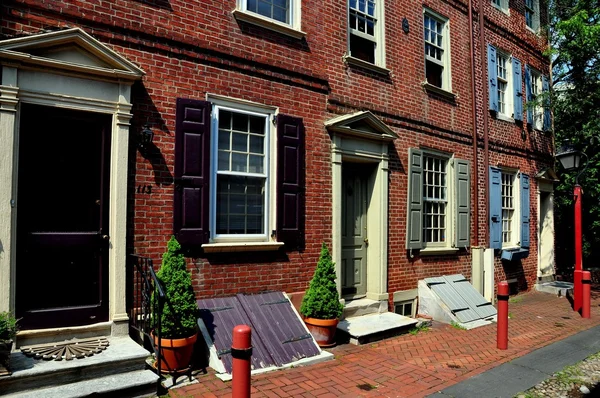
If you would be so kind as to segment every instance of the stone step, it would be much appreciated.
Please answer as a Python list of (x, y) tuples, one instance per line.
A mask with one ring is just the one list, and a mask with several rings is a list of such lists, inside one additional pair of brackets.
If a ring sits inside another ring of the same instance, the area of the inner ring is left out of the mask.
[(538, 283), (535, 285), (535, 289), (541, 292), (548, 293), (556, 295), (560, 297), (566, 297), (568, 293), (571, 297), (573, 294), (573, 282), (557, 281), (548, 282)]
[(387, 301), (378, 301), (364, 298), (362, 299), (358, 299), (346, 302), (344, 307), (343, 318), (348, 318), (367, 315), (372, 314), (376, 314), (380, 313), (387, 312), (387, 308), (388, 304)]
[(366, 315), (348, 318), (340, 321), (337, 328), (339, 341), (346, 342), (357, 345), (363, 344), (395, 336), (406, 332), (415, 326), (418, 322), (418, 320), (390, 312)]
[(117, 396), (121, 398), (136, 397), (149, 397), (156, 396), (158, 376), (153, 372), (149, 370), (137, 370), (137, 371), (115, 374), (83, 381), (42, 388), (33, 390), (29, 390), (13, 394), (9, 394), (8, 397), (15, 398), (71, 398), (92, 396), (97, 397), (113, 397)]
[[(109, 346), (102, 352), (86, 358), (60, 361), (37, 360), (26, 356), (19, 351), (15, 351), (11, 355), (10, 367), (12, 371), (12, 375), (0, 378), (0, 395), (27, 392), (45, 388), (58, 387), (64, 385), (108, 377), (131, 372), (142, 371), (146, 369), (145, 359), (150, 353), (128, 337), (109, 338)], [(127, 385), (120, 386), (126, 390)], [(156, 389), (156, 378), (154, 385)]]

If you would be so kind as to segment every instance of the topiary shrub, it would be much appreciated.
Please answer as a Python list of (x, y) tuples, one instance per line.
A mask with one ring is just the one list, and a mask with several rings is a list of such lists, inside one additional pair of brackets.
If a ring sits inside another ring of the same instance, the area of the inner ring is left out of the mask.
[[(172, 236), (167, 245), (167, 250), (163, 255), (161, 268), (157, 273), (158, 278), (162, 284), (166, 298), (166, 302), (163, 308), (160, 327), (160, 338), (174, 339), (188, 337), (194, 335), (197, 331), (198, 308), (193, 289), (191, 275), (187, 269), (185, 259), (178, 241)], [(155, 327), (159, 326), (155, 323)]]
[(323, 242), (320, 255), (314, 275), (304, 296), (301, 304), (300, 311), (303, 316), (311, 318), (324, 319), (336, 319), (341, 317), (343, 310), (343, 305), (339, 300), (339, 296), (336, 285), (335, 263), (332, 260), (331, 255), (325, 243)]

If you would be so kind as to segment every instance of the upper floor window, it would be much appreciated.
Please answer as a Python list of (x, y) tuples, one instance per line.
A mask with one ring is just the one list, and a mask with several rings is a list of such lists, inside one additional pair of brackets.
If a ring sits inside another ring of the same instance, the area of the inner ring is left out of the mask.
[(496, 7), (505, 12), (508, 12), (508, 0), (492, 0), (492, 4)]
[(544, 110), (541, 103), (537, 99), (538, 95), (542, 92), (542, 77), (541, 73), (530, 67), (528, 69), (528, 79), (526, 83), (527, 85), (528, 97), (527, 99), (530, 103), (527, 110), (528, 112), (528, 121), (534, 129), (541, 130), (543, 129), (544, 120)]
[(539, 0), (525, 0), (525, 16), (526, 26), (535, 31), (537, 31), (539, 27)]
[(286, 24), (290, 24), (292, 19), (291, 16), (292, 10), (290, 2), (295, 0), (246, 0), (246, 10), (259, 14), (263, 16)]
[(425, 67), (426, 81), (430, 84), (451, 92), (450, 77), (448, 20), (429, 10), (424, 10), (424, 38), (425, 60)]
[(506, 121), (514, 121), (511, 119), (522, 121), (523, 117), (523, 102), (522, 89), (521, 62), (517, 59), (504, 52), (497, 50), (493, 45), (488, 45), (488, 77), (489, 109), (495, 112), (497, 117)]
[(349, 52), (350, 56), (368, 63), (384, 67), (383, 44), (383, 0), (349, 0), (349, 17), (348, 21), (349, 29)]

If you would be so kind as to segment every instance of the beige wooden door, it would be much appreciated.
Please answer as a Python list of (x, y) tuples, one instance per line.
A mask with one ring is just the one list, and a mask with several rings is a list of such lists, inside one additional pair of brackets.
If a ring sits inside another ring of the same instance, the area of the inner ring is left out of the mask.
[(364, 165), (350, 164), (344, 164), (343, 168), (342, 189), (342, 276), (342, 295), (348, 298), (357, 298), (366, 295), (367, 246), (368, 242), (367, 227), (367, 176)]

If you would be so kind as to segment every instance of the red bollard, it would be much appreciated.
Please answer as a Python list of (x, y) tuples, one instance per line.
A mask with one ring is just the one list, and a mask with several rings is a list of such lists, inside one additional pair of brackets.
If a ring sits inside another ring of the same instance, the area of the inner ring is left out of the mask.
[(506, 350), (508, 346), (508, 311), (509, 289), (508, 282), (503, 281), (498, 283), (497, 302), (498, 300), (497, 323), (497, 348), (501, 350)]
[(582, 307), (582, 276), (583, 270), (576, 270), (574, 271), (573, 294), (573, 308), (575, 312), (580, 312)]
[(581, 312), (582, 318), (591, 318), (590, 312), (591, 298), (591, 275), (590, 271), (582, 271), (582, 306)]
[(251, 389), (251, 358), (252, 354), (251, 337), (251, 328), (246, 325), (238, 325), (233, 328), (233, 332), (231, 352), (233, 358), (232, 369), (232, 394), (233, 398), (249, 398)]

